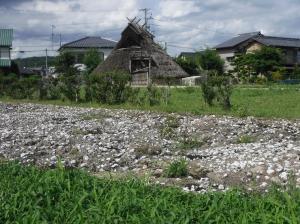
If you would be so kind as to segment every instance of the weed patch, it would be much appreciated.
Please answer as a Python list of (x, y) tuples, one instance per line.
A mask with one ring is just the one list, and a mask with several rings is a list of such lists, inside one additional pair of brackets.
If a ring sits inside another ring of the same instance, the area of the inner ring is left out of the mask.
[(169, 178), (182, 177), (186, 177), (188, 174), (188, 164), (186, 160), (182, 159), (181, 160), (177, 160), (171, 163), (165, 170), (165, 176)]

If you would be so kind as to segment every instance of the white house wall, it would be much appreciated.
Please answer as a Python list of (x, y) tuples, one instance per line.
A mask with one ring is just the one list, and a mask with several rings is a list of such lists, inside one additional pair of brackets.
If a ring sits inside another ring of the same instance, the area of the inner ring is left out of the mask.
[(225, 61), (225, 66), (224, 64), (225, 70), (225, 71), (229, 71), (229, 70), (233, 69), (233, 65), (232, 67), (230, 60), (229, 62), (229, 58), (233, 58), (235, 55), (235, 54), (234, 50), (221, 50), (223, 51), (218, 51), (220, 57)]

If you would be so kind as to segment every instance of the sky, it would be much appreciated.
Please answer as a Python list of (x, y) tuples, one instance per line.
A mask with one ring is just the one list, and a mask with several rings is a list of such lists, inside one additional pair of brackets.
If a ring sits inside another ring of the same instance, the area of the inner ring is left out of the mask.
[[(299, 23), (300, 19), (300, 0), (0, 0), (0, 28), (14, 28), (13, 57), (24, 57), (44, 55), (46, 47), (51, 55), (55, 55), (60, 43), (59, 39), (60, 33), (63, 44), (87, 36), (99, 36), (118, 41), (122, 31), (128, 23), (127, 17), (131, 19), (135, 17), (142, 19), (140, 23), (143, 24), (143, 12), (139, 9), (146, 8), (151, 9), (152, 18), (149, 22), (156, 41), (161, 44), (167, 43), (167, 48), (170, 55), (175, 56), (183, 52), (191, 52), (214, 46), (241, 33), (260, 31), (266, 35), (293, 37), (300, 37)], [(52, 47), (52, 24), (54, 34), (53, 51)]]

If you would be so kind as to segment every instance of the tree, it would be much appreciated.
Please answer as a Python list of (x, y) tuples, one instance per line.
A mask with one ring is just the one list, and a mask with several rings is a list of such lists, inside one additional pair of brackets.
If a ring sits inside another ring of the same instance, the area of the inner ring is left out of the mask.
[(278, 68), (282, 63), (282, 54), (280, 50), (276, 48), (263, 46), (260, 50), (257, 50), (252, 53), (238, 55), (233, 62), (233, 66), (235, 67), (233, 71), (235, 73), (241, 78), (245, 77), (249, 78), (252, 76), (264, 75), (266, 77), (270, 80), (272, 76), (272, 72), (276, 71)]
[(176, 61), (189, 75), (198, 74), (203, 70), (210, 71), (217, 71), (221, 75), (224, 71), (224, 62), (218, 54), (217, 51), (210, 49), (206, 49), (205, 51), (201, 52), (196, 52), (194, 57), (186, 58), (177, 58)]
[(60, 78), (62, 85), (61, 84), (61, 89), (63, 93), (69, 100), (78, 102), (80, 97), (79, 95), (82, 82), (82, 79), (79, 71), (74, 67), (75, 61), (75, 56), (68, 52), (63, 52), (65, 53), (60, 54), (58, 58), (57, 66), (57, 70), (60, 74)]
[(175, 60), (176, 63), (180, 65), (183, 70), (190, 75), (192, 75), (199, 74), (199, 71), (198, 66), (196, 62), (196, 61), (191, 58), (187, 58), (177, 57)]
[(217, 52), (217, 51), (211, 49), (207, 49), (203, 52), (200, 52), (202, 53), (198, 55), (201, 56), (197, 59), (195, 59), (200, 61), (196, 62), (203, 70), (212, 71), (216, 71), (220, 74), (222, 74), (224, 71), (224, 59), (223, 61)]
[(87, 73), (89, 74), (101, 63), (102, 59), (97, 49), (91, 49), (85, 54), (84, 59), (84, 63), (87, 67)]

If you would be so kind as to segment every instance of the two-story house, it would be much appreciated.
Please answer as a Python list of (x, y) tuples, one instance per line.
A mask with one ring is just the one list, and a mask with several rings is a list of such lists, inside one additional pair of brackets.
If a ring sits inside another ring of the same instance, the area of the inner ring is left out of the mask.
[(281, 49), (284, 55), (284, 62), (283, 66), (284, 66), (288, 69), (293, 69), (296, 64), (300, 64), (300, 39), (296, 38), (278, 37), (270, 36), (266, 36), (259, 32), (249, 33), (241, 34), (224, 42), (220, 44), (215, 47), (220, 56), (225, 62), (225, 70), (231, 70), (232, 68), (231, 62), (237, 54), (245, 53), (249, 53), (260, 49), (265, 46), (275, 47)]
[(0, 69), (3, 68), (9, 68), (11, 65), (11, 52), (13, 37), (13, 30), (11, 29), (0, 29)]
[(91, 49), (97, 49), (102, 59), (104, 61), (111, 52), (113, 50), (117, 43), (116, 41), (110, 40), (100, 37), (86, 37), (75, 41), (64, 44), (58, 51), (61, 52), (71, 52), (75, 57), (76, 63), (83, 63), (83, 59), (86, 52), (87, 52)]

